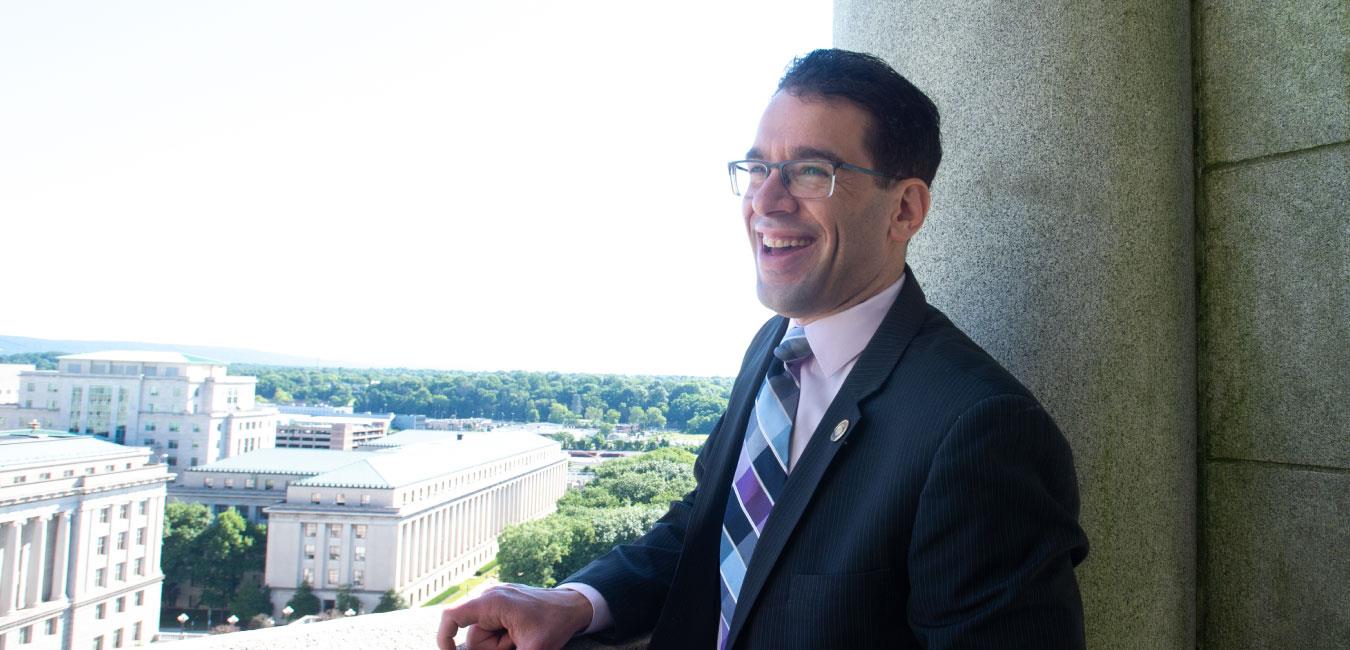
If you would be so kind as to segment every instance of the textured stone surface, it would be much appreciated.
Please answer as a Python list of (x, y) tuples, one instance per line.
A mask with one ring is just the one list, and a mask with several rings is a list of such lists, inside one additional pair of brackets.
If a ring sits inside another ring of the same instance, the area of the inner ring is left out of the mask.
[(1233, 166), (1205, 177), (1206, 210), (1201, 229), (1200, 374), (1202, 423), (1209, 456), (1350, 468), (1350, 302), (1350, 187), (1345, 178), (1350, 165), (1350, 144)]
[(1130, 1), (1110, 3), (1008, 1), (882, 2), (854, 0), (836, 2), (835, 44), (880, 54), (934, 97), (943, 114), (946, 157), (934, 186), (934, 211), (911, 251), (911, 261), (930, 298), (1038, 394), (1067, 434), (1075, 450), (1092, 553), (1079, 571), (1086, 609), (1090, 648), (1169, 648), (1194, 647), (1195, 407), (1193, 220), (1189, 29), (1187, 3)]
[(1344, 648), (1350, 636), (1350, 591), (1350, 555), (1345, 547), (1350, 536), (1350, 473), (1301, 470), (1255, 463), (1218, 461), (1207, 463), (1205, 497), (1205, 574), (1203, 647), (1223, 649), (1258, 648)]
[(1350, 20), (1350, 4), (1336, 0), (1207, 0), (1199, 4), (1200, 107), (1202, 115), (1206, 164), (1237, 161), (1267, 154), (1350, 140), (1350, 69), (1346, 56), (1346, 35)]

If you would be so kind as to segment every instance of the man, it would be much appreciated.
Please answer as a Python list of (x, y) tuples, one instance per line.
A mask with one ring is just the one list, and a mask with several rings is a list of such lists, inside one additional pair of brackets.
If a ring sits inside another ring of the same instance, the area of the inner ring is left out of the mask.
[(724, 414), (696, 461), (697, 486), (636, 543), (618, 547), (552, 590), (505, 586), (443, 613), (441, 647), (468, 624), (469, 647), (557, 648), (579, 632), (602, 632), (620, 638), (651, 632), (651, 648), (1083, 647), (1082, 609), (1073, 569), (1087, 555), (1087, 541), (1077, 522), (1078, 497), (1070, 449), (1051, 419), (1027, 390), (925, 300), (917, 278), (905, 263), (908, 243), (923, 225), (941, 152), (936, 107), (925, 95), (879, 59), (850, 51), (819, 50), (793, 63), (767, 107), (746, 160), (729, 164), (757, 269), (759, 299), (780, 315), (766, 323), (750, 345)]

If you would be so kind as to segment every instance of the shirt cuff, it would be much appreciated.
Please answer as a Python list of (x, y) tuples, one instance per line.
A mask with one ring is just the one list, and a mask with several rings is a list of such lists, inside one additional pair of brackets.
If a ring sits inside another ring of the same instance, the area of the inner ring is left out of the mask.
[(557, 586), (558, 589), (568, 589), (580, 593), (589, 601), (593, 609), (593, 615), (590, 625), (580, 634), (589, 634), (600, 631), (612, 626), (613, 622), (606, 600), (598, 591), (589, 585), (582, 583), (564, 583)]

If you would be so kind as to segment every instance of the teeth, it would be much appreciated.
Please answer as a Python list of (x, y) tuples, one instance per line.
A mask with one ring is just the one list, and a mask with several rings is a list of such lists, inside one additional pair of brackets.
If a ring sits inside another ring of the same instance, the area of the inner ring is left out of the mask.
[(766, 247), (773, 248), (799, 247), (808, 245), (809, 240), (797, 239), (781, 239), (764, 237), (763, 243)]

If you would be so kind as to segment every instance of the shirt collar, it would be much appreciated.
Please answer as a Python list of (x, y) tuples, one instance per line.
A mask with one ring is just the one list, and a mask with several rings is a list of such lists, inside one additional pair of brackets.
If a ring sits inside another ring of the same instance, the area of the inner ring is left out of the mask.
[[(816, 362), (825, 377), (832, 376), (856, 358), (871, 339), (897, 297), (906, 278), (903, 273), (900, 279), (877, 294), (857, 305), (804, 326), (805, 334)], [(799, 324), (793, 318), (791, 325)]]

